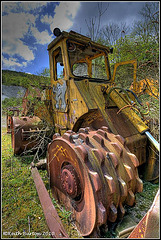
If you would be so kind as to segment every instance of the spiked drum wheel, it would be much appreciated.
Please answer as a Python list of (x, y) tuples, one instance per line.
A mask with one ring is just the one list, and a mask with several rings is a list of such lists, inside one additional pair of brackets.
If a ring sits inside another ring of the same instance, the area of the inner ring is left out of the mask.
[(123, 138), (119, 135), (115, 135), (109, 132), (107, 127), (103, 127), (97, 131), (93, 131), (88, 128), (81, 128), (77, 134), (71, 131), (67, 131), (62, 137), (57, 134), (53, 135), (53, 141), (48, 146), (48, 152), (47, 161), (48, 171), (50, 178), (50, 184), (54, 197), (64, 204), (65, 207), (73, 213), (73, 217), (76, 221), (77, 227), (83, 236), (87, 236), (91, 234), (108, 221), (115, 222), (117, 218), (123, 218), (125, 211), (122, 205), (126, 204), (132, 206), (135, 202), (135, 193), (142, 191), (143, 184), (141, 180), (138, 176), (137, 167), (139, 164), (138, 160), (134, 154), (130, 153)]

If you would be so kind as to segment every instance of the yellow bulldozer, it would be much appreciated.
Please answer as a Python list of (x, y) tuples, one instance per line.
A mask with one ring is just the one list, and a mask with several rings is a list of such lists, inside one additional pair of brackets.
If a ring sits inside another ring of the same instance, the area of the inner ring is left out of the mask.
[[(124, 217), (125, 213), (124, 205), (134, 206), (135, 202), (135, 196), (136, 192), (141, 192), (143, 188), (143, 179), (147, 181), (157, 181), (159, 178), (159, 163), (158, 158), (159, 144), (152, 136), (149, 129), (144, 120), (139, 109), (141, 105), (137, 96), (138, 91), (136, 77), (136, 61), (130, 61), (119, 64), (134, 64), (134, 75), (133, 88), (129, 89), (124, 89), (115, 85), (116, 64), (112, 77), (111, 74), (108, 55), (112, 53), (112, 49), (95, 42), (89, 38), (73, 31), (65, 32), (57, 28), (53, 30), (56, 37), (48, 46), (50, 65), (51, 86), (45, 88), (39, 100), (39, 105), (34, 107), (34, 116), (23, 115), (15, 117), (13, 116), (11, 120), (11, 126), (12, 144), (15, 154), (20, 154), (26, 149), (31, 149), (34, 145), (38, 143), (37, 133), (41, 132), (41, 120), (44, 118), (54, 131), (53, 137), (47, 148), (46, 167), (50, 181), (51, 190), (55, 199), (64, 204), (65, 208), (72, 212), (72, 216), (82, 236), (98, 236), (100, 228), (109, 222), (113, 222)], [(36, 182), (36, 173), (32, 173)], [(31, 171), (36, 171), (34, 164)], [(61, 237), (66, 236), (61, 231)]]

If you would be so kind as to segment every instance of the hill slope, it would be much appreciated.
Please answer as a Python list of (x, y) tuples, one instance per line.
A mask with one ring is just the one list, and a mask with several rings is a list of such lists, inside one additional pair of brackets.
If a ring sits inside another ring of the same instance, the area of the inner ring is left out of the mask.
[(32, 85), (37, 86), (37, 87), (41, 85), (50, 85), (50, 77), (38, 76), (38, 75), (23, 73), (25, 72), (19, 72), (7, 70), (2, 70), (2, 84), (4, 85), (11, 86), (9, 85), (17, 86), (21, 86), (26, 88)]

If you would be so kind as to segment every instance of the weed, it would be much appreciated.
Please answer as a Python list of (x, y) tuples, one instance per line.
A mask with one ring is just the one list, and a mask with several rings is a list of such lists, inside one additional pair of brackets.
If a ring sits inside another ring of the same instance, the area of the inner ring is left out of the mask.
[[(11, 146), (11, 136), (8, 134), (6, 134), (6, 129), (2, 128), (2, 188), (2, 238), (51, 238), (50, 234), (45, 218), (31, 173), (30, 166), (31, 161), (33, 160), (33, 156), (27, 157), (15, 157), (13, 154), (13, 150)], [(62, 220), (64, 225), (67, 229), (67, 231), (71, 236), (71, 232), (76, 238), (76, 231), (72, 225), (69, 226), (70, 212), (68, 212), (59, 208), (59, 214)], [(39, 170), (41, 176), (48, 190), (50, 191), (47, 174), (44, 170)], [(53, 202), (58, 210), (58, 205), (55, 200)], [(49, 234), (41, 234), (45, 232)]]

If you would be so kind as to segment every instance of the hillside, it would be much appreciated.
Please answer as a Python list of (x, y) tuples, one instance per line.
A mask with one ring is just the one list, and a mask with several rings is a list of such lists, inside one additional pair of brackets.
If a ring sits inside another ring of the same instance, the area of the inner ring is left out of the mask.
[(13, 71), (7, 70), (2, 70), (2, 84), (4, 85), (11, 86), (9, 85), (17, 86), (21, 86), (26, 88), (32, 85), (36, 86), (45, 85), (49, 85), (50, 83), (50, 77), (46, 77), (32, 74), (30, 74), (22, 72)]
[(44, 85), (50, 85), (50, 77), (47, 77), (21, 72), (6, 70), (2, 70), (2, 79), (1, 84), (2, 90), (2, 94), (1, 98), (3, 102), (2, 107), (2, 113), (5, 114), (6, 114), (7, 108), (12, 107), (21, 106), (22, 104), (22, 98), (27, 88), (29, 88), (32, 86), (38, 87), (39, 88)]

